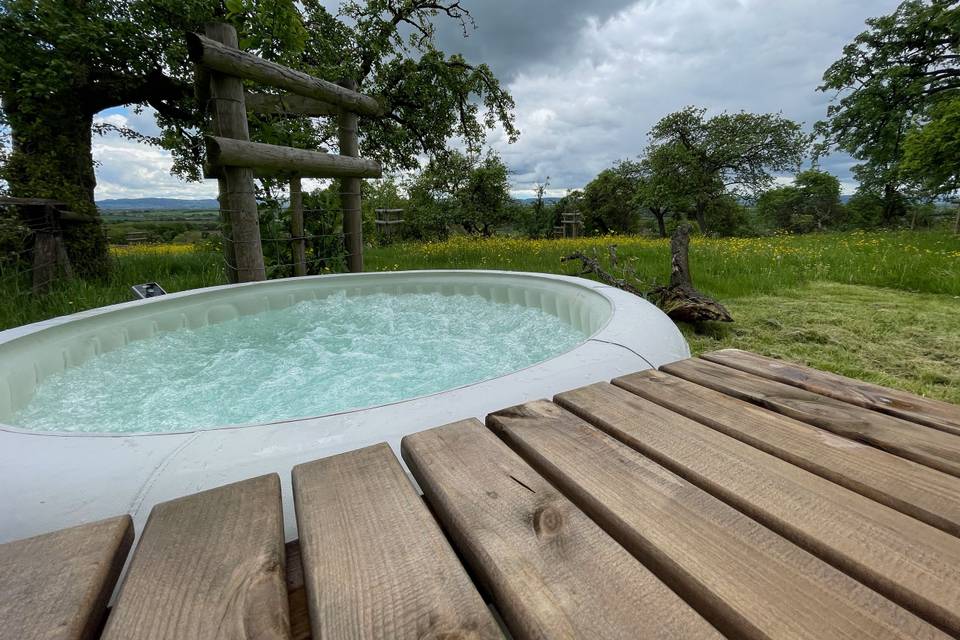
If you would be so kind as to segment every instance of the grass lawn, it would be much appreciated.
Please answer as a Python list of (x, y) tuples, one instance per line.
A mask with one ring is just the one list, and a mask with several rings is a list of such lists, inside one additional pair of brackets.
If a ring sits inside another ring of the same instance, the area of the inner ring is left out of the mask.
[[(725, 303), (737, 321), (731, 325), (681, 326), (695, 353), (726, 347), (738, 347), (960, 404), (960, 238), (943, 232), (853, 233), (745, 239), (693, 238), (691, 249), (691, 266), (695, 285)], [(490, 239), (454, 238), (444, 243), (407, 243), (367, 250), (367, 270), (471, 268), (574, 273), (577, 267), (559, 260), (573, 251), (595, 252), (609, 268), (608, 245), (617, 244), (618, 274), (636, 278), (643, 285), (666, 282), (669, 266), (668, 241), (636, 237), (559, 240)], [(106, 283), (71, 283), (42, 298), (14, 288), (0, 275), (0, 329), (75, 311), (130, 299), (129, 285), (156, 279), (170, 292), (223, 283), (221, 256), (184, 245), (157, 245), (115, 249), (116, 268)]]

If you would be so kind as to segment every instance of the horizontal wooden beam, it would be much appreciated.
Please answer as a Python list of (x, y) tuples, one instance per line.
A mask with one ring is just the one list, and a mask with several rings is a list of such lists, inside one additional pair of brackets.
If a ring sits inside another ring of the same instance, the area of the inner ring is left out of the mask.
[(200, 34), (187, 33), (188, 50), (191, 60), (217, 72), (251, 80), (335, 105), (351, 112), (371, 116), (380, 115), (383, 111), (376, 99), (279, 64), (264, 60), (252, 54), (222, 44)]
[(336, 155), (287, 147), (212, 136), (205, 136), (207, 155), (210, 164), (224, 166), (251, 167), (258, 176), (277, 175), (298, 175), (309, 178), (378, 178), (382, 176), (382, 169), (380, 163), (374, 160)]
[(23, 206), (42, 206), (65, 207), (67, 203), (51, 199), (41, 198), (28, 198), (16, 197), (0, 196), (0, 205)]
[(304, 97), (293, 93), (286, 93), (281, 95), (246, 92), (245, 97), (245, 105), (247, 111), (260, 114), (273, 115), (302, 116), (316, 117), (323, 116), (335, 116), (340, 114), (340, 108), (332, 104), (311, 98)]

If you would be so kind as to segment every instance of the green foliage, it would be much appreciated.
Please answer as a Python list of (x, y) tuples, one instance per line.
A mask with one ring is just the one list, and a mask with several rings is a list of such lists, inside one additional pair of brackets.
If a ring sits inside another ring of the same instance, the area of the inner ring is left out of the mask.
[(515, 207), (514, 220), (519, 230), (528, 238), (543, 238), (552, 237), (554, 228), (558, 223), (557, 217), (560, 209), (545, 202), (544, 196), (549, 185), (549, 176), (541, 183), (537, 183), (535, 190), (535, 200), (527, 206), (522, 206), (514, 202)]
[(640, 207), (637, 201), (637, 189), (638, 177), (629, 164), (621, 164), (613, 168), (604, 170), (585, 187), (583, 193), (583, 220), (585, 232), (589, 234), (604, 233), (631, 233), (637, 231), (640, 214)]
[(798, 174), (793, 185), (771, 189), (761, 194), (757, 202), (757, 211), (760, 217), (775, 228), (803, 233), (838, 226), (843, 222), (844, 209), (840, 201), (840, 184), (838, 179), (828, 173), (811, 168)]
[[(881, 197), (884, 202), (880, 217), (883, 224), (891, 224), (903, 217), (915, 182), (926, 183), (929, 188), (953, 190), (954, 179), (947, 174), (956, 167), (956, 157), (943, 157), (951, 152), (949, 123), (937, 124), (942, 118), (954, 122), (954, 107), (942, 107), (940, 103), (952, 100), (960, 89), (960, 67), (957, 63), (960, 46), (960, 8), (953, 0), (905, 0), (892, 14), (868, 20), (868, 28), (843, 49), (843, 55), (826, 70), (820, 90), (836, 92), (838, 97), (828, 109), (827, 120), (816, 125), (822, 138), (819, 153), (838, 147), (862, 162), (853, 171), (863, 189)], [(932, 144), (932, 150), (947, 162), (942, 165), (918, 156), (925, 151), (924, 142)], [(913, 158), (905, 164), (905, 154), (913, 138)], [(933, 127), (928, 135), (921, 132), (927, 127)]]
[(902, 168), (904, 175), (921, 184), (928, 193), (939, 195), (954, 193), (960, 188), (960, 98), (953, 98), (940, 101), (929, 109), (928, 114), (929, 120), (922, 128), (910, 130), (904, 142), (904, 150)]
[(492, 151), (483, 156), (465, 154), (454, 150), (430, 161), (409, 185), (409, 209), (405, 214), (405, 233), (410, 237), (418, 239), (442, 239), (448, 236), (453, 225), (460, 225), (466, 233), (490, 236), (501, 225), (510, 220), (514, 210), (510, 205), (508, 171), (500, 157)]
[[(809, 138), (801, 130), (800, 125), (778, 114), (724, 113), (708, 118), (704, 108), (688, 107), (663, 118), (651, 129), (648, 156), (655, 158), (657, 168), (668, 176), (667, 189), (678, 197), (685, 195), (692, 199), (697, 222), (704, 233), (710, 230), (707, 214), (710, 203), (725, 194), (748, 196), (769, 187), (773, 179), (771, 172), (795, 170), (801, 162), (809, 144)], [(730, 211), (728, 206), (720, 211)]]

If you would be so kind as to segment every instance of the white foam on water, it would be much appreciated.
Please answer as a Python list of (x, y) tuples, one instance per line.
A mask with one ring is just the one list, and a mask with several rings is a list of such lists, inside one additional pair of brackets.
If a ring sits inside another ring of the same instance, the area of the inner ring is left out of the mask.
[(429, 394), (496, 377), (557, 356), (585, 340), (587, 335), (540, 309), (490, 301), (478, 295), (380, 294), (351, 297), (341, 294), (198, 328), (162, 333), (99, 356), (43, 380), (31, 401), (13, 417), (12, 424), (37, 431), (111, 432), (162, 432), (204, 429), (231, 424), (251, 424), (327, 414), (350, 409), (363, 408)]

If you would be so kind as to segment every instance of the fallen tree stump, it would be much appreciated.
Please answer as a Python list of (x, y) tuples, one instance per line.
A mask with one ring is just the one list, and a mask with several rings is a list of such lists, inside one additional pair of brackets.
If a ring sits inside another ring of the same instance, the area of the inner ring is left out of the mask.
[[(732, 322), (733, 320), (728, 311), (721, 303), (695, 289), (692, 284), (689, 266), (689, 225), (681, 225), (674, 232), (671, 238), (671, 272), (670, 281), (667, 286), (656, 287), (646, 293), (628, 282), (625, 278), (617, 278), (603, 269), (596, 257), (592, 258), (579, 251), (562, 258), (562, 262), (578, 260), (582, 263), (581, 275), (594, 274), (601, 282), (651, 300), (673, 320), (694, 323), (709, 321)], [(612, 245), (609, 249), (614, 266), (616, 261), (616, 247)]]
[(680, 225), (671, 236), (671, 273), (669, 286), (654, 288), (648, 295), (668, 316), (675, 320), (693, 323), (707, 321), (733, 322), (733, 320), (728, 311), (722, 304), (694, 288), (690, 274), (688, 254), (689, 250), (689, 225)]

